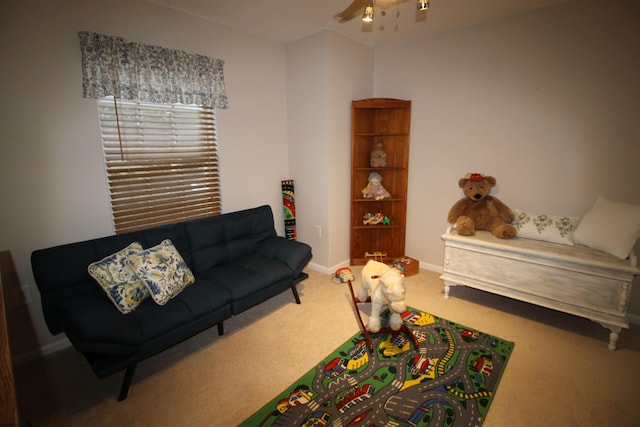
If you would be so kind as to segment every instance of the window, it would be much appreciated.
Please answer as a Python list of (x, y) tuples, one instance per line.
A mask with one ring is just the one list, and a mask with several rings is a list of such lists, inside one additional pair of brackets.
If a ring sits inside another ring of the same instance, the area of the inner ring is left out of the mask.
[(98, 100), (98, 106), (100, 125), (113, 219), (116, 233), (121, 233), (220, 214), (221, 210), (215, 112), (214, 108), (180, 104), (166, 105), (117, 100), (109, 96)]

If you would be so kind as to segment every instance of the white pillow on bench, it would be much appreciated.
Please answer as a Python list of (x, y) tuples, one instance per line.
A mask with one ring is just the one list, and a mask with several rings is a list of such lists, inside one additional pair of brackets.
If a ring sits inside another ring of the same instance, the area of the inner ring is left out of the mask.
[(610, 201), (600, 195), (590, 211), (586, 213), (580, 222), (574, 234), (574, 241), (610, 254), (625, 260), (629, 255), (640, 235), (640, 206), (626, 203)]
[(516, 216), (514, 226), (518, 232), (518, 236), (526, 238), (546, 241), (574, 246), (573, 235), (578, 222), (578, 218), (562, 216), (533, 213), (520, 210), (516, 210)]

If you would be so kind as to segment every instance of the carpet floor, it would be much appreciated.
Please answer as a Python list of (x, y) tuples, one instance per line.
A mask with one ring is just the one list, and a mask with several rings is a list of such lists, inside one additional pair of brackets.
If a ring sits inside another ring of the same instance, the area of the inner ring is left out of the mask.
[[(309, 269), (310, 278), (297, 286), (303, 303), (296, 305), (289, 291), (225, 322), (225, 335), (219, 338), (215, 327), (138, 365), (128, 399), (118, 403), (116, 398), (123, 375), (116, 375), (103, 380), (97, 379), (81, 355), (69, 348), (48, 356), (19, 364), (14, 368), (22, 423), (31, 426), (232, 426), (240, 423), (314, 366), (320, 360), (358, 331), (347, 285), (332, 283), (331, 277)], [(635, 325), (621, 333), (617, 351), (607, 350), (608, 330), (587, 320), (467, 288), (453, 288), (449, 300), (443, 299), (443, 287), (438, 273), (420, 269), (420, 274), (407, 277), (407, 303), (430, 313), (517, 343), (483, 427), (529, 426), (598, 427), (612, 425), (627, 427), (640, 425), (640, 328)], [(357, 284), (361, 268), (354, 267)]]

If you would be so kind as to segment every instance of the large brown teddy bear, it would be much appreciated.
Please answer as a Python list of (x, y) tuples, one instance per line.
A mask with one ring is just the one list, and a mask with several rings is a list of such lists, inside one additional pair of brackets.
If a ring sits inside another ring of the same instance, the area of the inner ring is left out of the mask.
[(467, 236), (474, 235), (476, 230), (485, 230), (489, 231), (498, 238), (508, 239), (516, 236), (517, 230), (510, 223), (514, 220), (515, 216), (512, 210), (497, 198), (489, 195), (491, 190), (496, 184), (496, 179), (491, 176), (487, 176), (477, 173), (470, 173), (458, 181), (458, 185), (463, 191), (465, 197), (456, 202), (451, 208), (448, 215), (448, 222), (456, 225), (458, 234)]

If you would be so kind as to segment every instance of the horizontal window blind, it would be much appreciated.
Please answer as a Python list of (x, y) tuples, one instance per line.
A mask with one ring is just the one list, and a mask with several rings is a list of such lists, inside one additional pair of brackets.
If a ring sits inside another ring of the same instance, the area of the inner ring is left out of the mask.
[(98, 99), (100, 125), (113, 219), (116, 233), (120, 233), (220, 214), (221, 208), (215, 110), (208, 107), (181, 105), (164, 105), (118, 100), (111, 98)]

